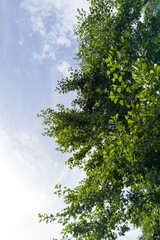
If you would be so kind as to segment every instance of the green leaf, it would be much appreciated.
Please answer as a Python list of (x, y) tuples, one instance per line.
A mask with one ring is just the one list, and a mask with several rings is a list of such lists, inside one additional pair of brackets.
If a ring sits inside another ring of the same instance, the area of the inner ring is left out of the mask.
[(119, 101), (120, 105), (124, 106), (122, 105), (124, 105), (124, 101), (122, 100)]
[(121, 75), (118, 79), (119, 82), (122, 82), (122, 77)]
[(117, 92), (121, 93), (121, 88), (119, 88), (121, 87), (117, 88)]
[(150, 74), (154, 74), (154, 71), (152, 70), (151, 69)]

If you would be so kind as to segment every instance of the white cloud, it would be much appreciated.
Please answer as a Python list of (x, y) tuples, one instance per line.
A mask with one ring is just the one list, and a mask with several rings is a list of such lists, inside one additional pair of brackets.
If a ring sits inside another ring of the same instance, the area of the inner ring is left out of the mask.
[(60, 62), (61, 63), (57, 65), (57, 70), (61, 73), (63, 73), (61, 74), (65, 77), (69, 76), (69, 71), (68, 70), (70, 67), (69, 63), (66, 61), (64, 60)]
[(67, 166), (62, 167), (65, 161), (59, 162), (60, 155), (55, 152), (52, 152), (53, 156), (49, 152), (49, 147), (46, 148), (37, 136), (29, 135), (25, 132), (18, 131), (14, 134), (1, 129), (0, 130), (1, 139), (0, 137), (0, 189), (1, 193), (0, 206), (0, 214), (1, 212), (0, 224), (2, 226), (0, 233), (0, 239), (7, 240), (11, 239), (14, 240), (31, 240), (40, 239), (38, 240), (50, 239), (54, 236), (58, 238), (61, 227), (56, 223), (47, 225), (42, 223), (40, 224), (37, 215), (39, 213), (55, 213), (64, 206), (63, 200), (57, 198), (53, 195), (54, 189), (54, 185), (61, 182), (64, 184), (75, 182), (76, 183), (78, 173), (73, 171), (70, 175)]
[[(59, 227), (53, 229), (52, 225), (48, 226), (43, 224), (39, 224), (37, 214), (40, 212), (50, 212), (55, 210), (60, 207), (61, 203), (57, 202), (49, 192), (49, 186), (48, 182), (50, 177), (52, 176), (52, 184), (55, 182), (58, 175), (56, 175), (56, 171), (59, 167), (56, 161), (52, 162), (49, 156), (45, 151), (35, 136), (30, 136), (23, 132), (17, 132), (16, 134), (12, 135), (0, 129), (0, 156), (1, 154), (0, 163), (0, 189), (1, 193), (0, 206), (0, 210), (1, 214), (0, 223), (2, 227), (0, 233), (0, 239), (7, 240), (11, 239), (16, 240), (33, 240), (38, 239), (40, 240), (53, 238), (54, 233), (58, 233)], [(48, 186), (46, 188), (46, 182)]]
[[(44, 44), (55, 46), (60, 46), (71, 47), (71, 39), (75, 38), (73, 37), (73, 26), (76, 22), (75, 16), (77, 13), (77, 8), (81, 8), (88, 9), (88, 2), (85, 0), (44, 0), (25, 0), (21, 3), (21, 7), (29, 13), (31, 21), (32, 27), (33, 32), (38, 32), (43, 40)], [(39, 54), (34, 54), (36, 58), (41, 60), (41, 57), (39, 57)], [(46, 55), (44, 53), (42, 59), (45, 59)]]
[(31, 16), (32, 28), (34, 32), (37, 31), (39, 31), (42, 36), (44, 37), (46, 33), (45, 32), (43, 20), (44, 19), (40, 16)]
[(42, 49), (40, 53), (36, 53), (36, 52), (33, 53), (33, 57), (39, 61), (41, 63), (42, 63), (44, 59), (51, 59), (55, 60), (56, 59), (54, 51), (51, 45), (47, 44), (45, 44)]

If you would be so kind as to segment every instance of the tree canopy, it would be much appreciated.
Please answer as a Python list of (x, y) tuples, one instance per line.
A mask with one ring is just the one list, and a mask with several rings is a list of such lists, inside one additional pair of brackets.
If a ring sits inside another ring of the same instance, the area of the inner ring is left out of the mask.
[(79, 66), (78, 70), (70, 70), (70, 77), (58, 81), (57, 91), (62, 94), (75, 91), (77, 95), (73, 101), (70, 109), (58, 104), (58, 110), (50, 109), (42, 110), (40, 116), (44, 118), (45, 131), (44, 135), (55, 138), (58, 145), (58, 149), (63, 152), (68, 152), (72, 154), (67, 163), (70, 168), (77, 167), (82, 168), (87, 176), (73, 189), (65, 188), (61, 190), (61, 185), (56, 185), (56, 194), (64, 199), (66, 206), (60, 213), (39, 215), (40, 219), (48, 222), (57, 221), (63, 225), (62, 239), (76, 239), (97, 240), (104, 239), (113, 240), (129, 231), (131, 224), (142, 229), (142, 235), (139, 239), (151, 240), (160, 238), (160, 112), (160, 12), (158, 8), (158, 1), (154, 0), (90, 0), (90, 6), (88, 14), (83, 10), (78, 10), (77, 23), (75, 27), (75, 33), (78, 43), (78, 49), (76, 55), (76, 59)]

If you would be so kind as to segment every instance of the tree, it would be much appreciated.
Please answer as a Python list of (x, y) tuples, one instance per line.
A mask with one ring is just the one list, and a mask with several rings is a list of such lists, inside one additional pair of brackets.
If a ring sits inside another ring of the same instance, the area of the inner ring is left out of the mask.
[(56, 185), (58, 196), (63, 197), (67, 207), (55, 215), (39, 214), (40, 220), (51, 221), (58, 220), (64, 227), (62, 234), (62, 239), (116, 239), (118, 235), (124, 235), (130, 228), (130, 223), (142, 229), (141, 239), (151, 240), (160, 238), (160, 176), (160, 83), (159, 79), (160, 71), (160, 27), (160, 11), (156, 6), (159, 1), (147, 0), (91, 0), (89, 14), (82, 10), (77, 17), (78, 22), (75, 28), (78, 44), (78, 50), (76, 57), (79, 64), (79, 70), (71, 70), (70, 77), (59, 81), (57, 89), (62, 94), (72, 91), (77, 92), (77, 97), (73, 100), (71, 110), (62, 105), (58, 105), (58, 111), (49, 108), (38, 115), (44, 118), (45, 131), (44, 135), (55, 138), (60, 151), (73, 154), (67, 162), (70, 168), (77, 167), (84, 169), (86, 176), (75, 189), (66, 188), (61, 189), (61, 185)]

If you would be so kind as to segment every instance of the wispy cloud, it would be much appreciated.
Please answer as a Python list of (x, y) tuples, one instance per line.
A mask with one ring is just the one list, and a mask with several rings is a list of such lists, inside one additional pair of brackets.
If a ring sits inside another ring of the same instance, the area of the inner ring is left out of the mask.
[(36, 136), (27, 134), (26, 132), (19, 131), (13, 134), (4, 130), (0, 129), (1, 138), (0, 139), (0, 189), (1, 193), (0, 208), (1, 215), (0, 224), (2, 226), (0, 233), (0, 239), (9, 240), (7, 239), (20, 240), (31, 240), (40, 239), (38, 240), (51, 239), (53, 236), (58, 237), (60, 230), (60, 226), (56, 224), (53, 225), (39, 224), (37, 214), (39, 213), (55, 213), (64, 206), (63, 200), (61, 200), (53, 196), (54, 189), (54, 185), (59, 182), (66, 184), (69, 183), (76, 183), (78, 174), (75, 170), (70, 175), (67, 167), (62, 168), (63, 163), (59, 163), (56, 159), (56, 154), (54, 154), (54, 160), (50, 155), (45, 147)]
[[(0, 181), (1, 199), (0, 210), (1, 214), (0, 223), (2, 227), (0, 233), (0, 239), (27, 240), (33, 240), (37, 239), (41, 240), (45, 239), (50, 239), (57, 232), (58, 234), (59, 227), (53, 228), (53, 226), (47, 226), (43, 224), (39, 225), (37, 216), (38, 212), (49, 212), (54, 211), (61, 206), (60, 202), (55, 202), (56, 200), (49, 190), (49, 185), (48, 181), (51, 181), (52, 187), (59, 177), (56, 173), (60, 167), (57, 161), (51, 161), (51, 157), (47, 153), (39, 141), (35, 136), (30, 136), (24, 132), (18, 132), (13, 135), (5, 131), (0, 129), (0, 156), (1, 154), (0, 163)], [(63, 175), (61, 178), (65, 177), (65, 171), (63, 171)], [(62, 175), (61, 171), (57, 172)]]
[(44, 45), (40, 53), (36, 53), (36, 52), (33, 53), (33, 57), (39, 61), (41, 63), (42, 63), (44, 59), (52, 59), (52, 60), (56, 59), (56, 57), (53, 49), (51, 45), (47, 44), (44, 44)]
[(35, 16), (37, 15), (33, 16), (35, 15), (31, 16), (31, 18), (32, 28), (34, 32), (37, 31), (41, 34), (41, 36), (45, 37), (46, 32), (45, 31), (43, 20), (42, 16)]
[[(71, 47), (71, 41), (73, 38), (73, 24), (77, 22), (75, 16), (77, 13), (77, 8), (88, 8), (88, 2), (85, 0), (44, 0), (25, 0), (21, 3), (21, 7), (26, 10), (29, 14), (32, 26), (32, 32), (38, 32), (43, 40), (44, 45), (48, 45), (54, 47), (58, 46)], [(53, 57), (50, 55), (45, 55), (44, 53), (42, 59), (49, 57)], [(42, 57), (36, 54), (33, 55), (38, 59)]]
[(60, 62), (61, 63), (57, 65), (57, 70), (65, 77), (69, 76), (69, 71), (68, 70), (70, 67), (69, 63), (66, 61), (64, 60)]

